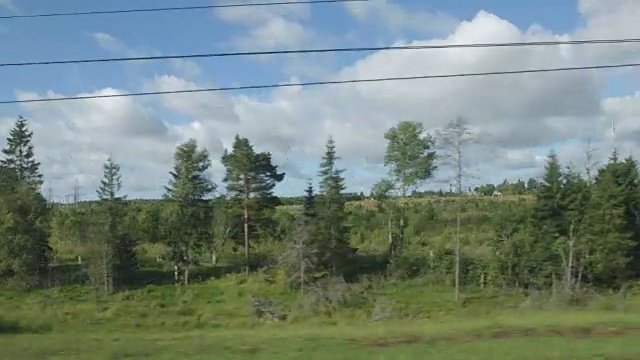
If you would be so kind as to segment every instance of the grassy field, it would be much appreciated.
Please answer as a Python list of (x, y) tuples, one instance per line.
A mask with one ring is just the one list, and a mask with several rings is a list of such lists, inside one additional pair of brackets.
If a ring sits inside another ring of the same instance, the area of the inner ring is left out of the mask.
[(96, 331), (74, 331), (37, 335), (12, 335), (0, 337), (0, 355), (7, 359), (253, 359), (295, 359), (299, 358), (326, 359), (564, 359), (640, 359), (640, 316), (609, 312), (584, 312), (543, 312), (523, 314), (514, 313), (488, 318), (467, 319), (453, 318), (444, 321), (410, 320), (369, 324), (365, 323), (316, 326), (273, 324), (258, 326), (252, 329), (207, 329), (184, 331), (180, 329), (129, 329), (116, 332)]
[[(261, 274), (247, 280), (240, 276), (229, 276), (184, 288), (170, 286), (151, 286), (114, 295), (108, 298), (97, 298), (87, 287), (68, 287), (28, 293), (0, 291), (0, 359), (280, 359), (456, 359), (640, 359), (640, 298), (629, 295), (593, 296), (579, 308), (566, 306), (548, 297), (533, 298), (513, 293), (466, 293), (463, 301), (455, 304), (450, 290), (429, 288), (417, 280), (382, 284), (361, 293), (352, 303), (327, 315), (310, 314), (301, 310), (301, 297), (283, 288), (271, 277)], [(252, 293), (272, 299), (291, 315), (286, 322), (265, 322), (254, 317), (247, 296)], [(392, 300), (392, 316), (380, 321), (370, 321), (376, 301), (383, 298)]]

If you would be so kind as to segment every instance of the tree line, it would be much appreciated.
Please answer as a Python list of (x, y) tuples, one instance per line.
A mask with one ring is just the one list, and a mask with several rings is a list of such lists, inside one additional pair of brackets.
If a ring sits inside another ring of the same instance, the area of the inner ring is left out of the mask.
[[(220, 255), (237, 254), (246, 274), (261, 266), (276, 269), (289, 286), (300, 291), (326, 279), (340, 278), (352, 281), (375, 267), (387, 276), (425, 276), (437, 283), (454, 286), (456, 298), (463, 287), (538, 289), (560, 286), (569, 292), (589, 286), (607, 288), (618, 287), (640, 279), (640, 188), (637, 162), (631, 156), (621, 160), (615, 151), (604, 166), (589, 164), (583, 173), (571, 165), (562, 165), (556, 154), (550, 152), (542, 179), (478, 187), (475, 192), (487, 195), (499, 192), (532, 195), (531, 199), (504, 201), (467, 197), (464, 185), (470, 175), (465, 164), (467, 145), (474, 140), (465, 120), (457, 118), (432, 136), (419, 122), (403, 121), (387, 130), (384, 162), (389, 174), (374, 185), (367, 200), (348, 205), (349, 200), (363, 200), (364, 194), (345, 194), (345, 169), (338, 167), (339, 158), (334, 139), (328, 138), (315, 182), (311, 180), (298, 202), (300, 209), (282, 211), (283, 202), (273, 191), (285, 177), (268, 152), (256, 152), (249, 139), (236, 135), (232, 147), (224, 151), (221, 160), (226, 172), (221, 184), (214, 183), (207, 174), (212, 164), (209, 152), (192, 139), (177, 147), (163, 198), (143, 206), (121, 194), (123, 180), (117, 162), (110, 157), (105, 163), (96, 202), (63, 206), (49, 203), (42, 194), (43, 178), (35, 154), (27, 119), (19, 117), (10, 133), (0, 163), (0, 281), (30, 287), (54, 286), (51, 273), (71, 259), (61, 257), (61, 243), (84, 250), (77, 262), (95, 290), (107, 294), (126, 288), (136, 281), (142, 269), (151, 265), (142, 248), (147, 245), (161, 244), (163, 251), (156, 260), (170, 266), (175, 284), (190, 284), (194, 273), (204, 266), (220, 266)], [(419, 203), (420, 189), (443, 168), (451, 169), (451, 193), (458, 195)]]

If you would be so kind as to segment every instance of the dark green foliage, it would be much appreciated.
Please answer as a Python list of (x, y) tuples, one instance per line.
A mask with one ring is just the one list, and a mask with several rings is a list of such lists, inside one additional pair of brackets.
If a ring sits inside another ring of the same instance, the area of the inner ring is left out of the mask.
[(326, 146), (326, 151), (318, 173), (320, 178), (320, 192), (316, 206), (316, 235), (312, 236), (313, 245), (317, 252), (319, 259), (319, 266), (324, 269), (330, 271), (335, 275), (342, 275), (347, 268), (349, 260), (355, 251), (349, 245), (348, 240), (347, 213), (345, 209), (345, 201), (341, 195), (345, 188), (343, 170), (338, 168), (336, 163), (339, 158), (336, 153), (335, 141), (329, 137)]
[(404, 121), (385, 132), (385, 140), (388, 142), (385, 154), (385, 166), (389, 166), (389, 172), (401, 196), (404, 196), (413, 189), (432, 177), (436, 169), (435, 163), (436, 153), (432, 149), (434, 145), (434, 140), (429, 134), (425, 135), (424, 127), (421, 123), (409, 121)]
[[(637, 163), (631, 158), (620, 160), (615, 152), (608, 163), (587, 179), (569, 166), (563, 166), (555, 154), (550, 154), (543, 178), (482, 185), (468, 196), (454, 192), (416, 191), (434, 173), (432, 141), (418, 123), (402, 123), (387, 133), (389, 177), (375, 185), (368, 200), (361, 194), (345, 194), (344, 169), (339, 168), (334, 140), (329, 138), (319, 171), (319, 194), (315, 194), (311, 181), (303, 196), (291, 197), (284, 202), (299, 206), (285, 206), (273, 192), (284, 176), (273, 163), (269, 152), (256, 153), (248, 139), (237, 136), (232, 149), (223, 155), (228, 192), (212, 197), (215, 187), (207, 174), (211, 164), (208, 153), (191, 140), (179, 146), (164, 200), (128, 200), (117, 195), (121, 188), (120, 167), (110, 159), (105, 165), (97, 201), (80, 202), (72, 205), (48, 204), (39, 192), (40, 180), (25, 120), (19, 120), (10, 138), (0, 170), (0, 280), (29, 286), (84, 282), (88, 278), (107, 292), (139, 284), (187, 283), (200, 280), (258, 267), (266, 282), (281, 281), (315, 299), (341, 298), (348, 283), (380, 275), (387, 280), (420, 277), (420, 284), (438, 286), (458, 285), (469, 288), (536, 290), (553, 287), (575, 295), (586, 287), (617, 288), (629, 286), (640, 278), (640, 187)], [(401, 237), (404, 241), (404, 251), (392, 257), (389, 248)], [(237, 246), (245, 245), (245, 256), (236, 253)]]
[(635, 175), (630, 166), (620, 162), (614, 153), (605, 167), (600, 169), (595, 178), (592, 190), (590, 210), (587, 219), (589, 225), (588, 232), (591, 242), (589, 249), (589, 267), (593, 280), (600, 283), (619, 284), (630, 276), (627, 269), (634, 244), (634, 220), (630, 215), (636, 195), (627, 193), (631, 188), (637, 194), (637, 172)]
[(245, 268), (247, 273), (249, 272), (249, 263), (250, 241), (251, 234), (256, 232), (274, 230), (275, 226), (272, 219), (274, 209), (279, 203), (279, 199), (273, 194), (273, 190), (277, 184), (283, 181), (285, 174), (278, 172), (278, 167), (272, 164), (271, 154), (267, 152), (256, 153), (248, 139), (236, 135), (231, 152), (225, 150), (221, 160), (226, 169), (226, 173), (223, 181), (234, 202), (240, 204), (242, 209), (241, 213), (243, 226), (245, 258), (246, 264)]
[(3, 278), (12, 277), (17, 277), (25, 281), (25, 284), (33, 284), (45, 280), (51, 256), (51, 249), (48, 242), (49, 232), (48, 224), (50, 209), (46, 201), (33, 187), (25, 184), (15, 186), (13, 193), (0, 195), (0, 274)]
[(130, 283), (134, 277), (134, 272), (139, 267), (135, 249), (136, 247), (135, 235), (126, 228), (126, 206), (123, 202), (124, 198), (117, 196), (122, 187), (122, 183), (119, 166), (110, 157), (103, 167), (103, 178), (97, 194), (101, 202), (101, 214), (103, 219), (102, 224), (105, 232), (101, 235), (104, 239), (102, 259), (105, 279), (103, 284), (108, 292), (113, 291)]
[(288, 286), (295, 289), (299, 289), (301, 293), (304, 293), (306, 287), (314, 282), (323, 275), (322, 269), (318, 267), (318, 251), (316, 248), (319, 234), (318, 230), (319, 222), (317, 221), (316, 198), (312, 184), (310, 181), (305, 191), (303, 210), (298, 219), (293, 220), (295, 227), (290, 233), (290, 238), (285, 251), (279, 259), (279, 265), (284, 272)]
[(39, 170), (40, 163), (35, 160), (34, 147), (32, 143), (33, 132), (29, 131), (27, 120), (20, 115), (15, 123), (14, 127), (10, 132), (6, 146), (2, 151), (4, 157), (0, 162), (0, 167), (13, 170), (21, 181), (36, 187), (39, 189), (43, 182), (43, 178)]
[(487, 280), (497, 283), (502, 287), (513, 288), (526, 288), (536, 284), (540, 281), (537, 277), (540, 271), (536, 246), (528, 219), (530, 218), (532, 209), (519, 205), (510, 205), (493, 216), (493, 229), (495, 234), (491, 239), (491, 245), (495, 255), (494, 260), (489, 263), (489, 276)]
[(42, 184), (42, 176), (39, 172), (39, 164), (34, 157), (34, 148), (31, 141), (33, 133), (29, 131), (26, 119), (19, 117), (7, 140), (7, 145), (3, 150), (4, 157), (0, 162), (0, 276), (4, 278), (13, 277), (23, 279), (25, 284), (32, 285), (36, 283), (42, 284), (48, 272), (48, 267), (51, 260), (51, 249), (49, 245), (49, 222), (50, 208), (38, 190)]
[(561, 194), (563, 186), (563, 174), (561, 165), (555, 153), (551, 152), (545, 165), (545, 173), (539, 186), (536, 191), (536, 202), (532, 219), (535, 231), (536, 245), (535, 249), (536, 257), (539, 262), (540, 277), (546, 281), (548, 286), (553, 276), (558, 272), (559, 256), (555, 250), (555, 242), (558, 237), (566, 236), (567, 232), (561, 200)]
[(307, 221), (315, 217), (316, 215), (316, 210), (315, 205), (316, 197), (313, 186), (311, 182), (309, 182), (307, 187), (305, 190), (305, 195), (303, 199), (303, 215)]
[(206, 149), (199, 150), (196, 140), (192, 139), (177, 147), (174, 157), (174, 169), (170, 172), (171, 178), (166, 189), (166, 197), (168, 201), (167, 210), (164, 214), (164, 220), (168, 230), (164, 233), (165, 242), (169, 247), (168, 258), (175, 266), (175, 280), (179, 281), (179, 271), (183, 270), (182, 281), (188, 285), (190, 269), (198, 263), (196, 255), (206, 248), (207, 241), (211, 238), (210, 233), (211, 216), (210, 211), (210, 203), (205, 199), (216, 189), (214, 184), (206, 174), (212, 164)]

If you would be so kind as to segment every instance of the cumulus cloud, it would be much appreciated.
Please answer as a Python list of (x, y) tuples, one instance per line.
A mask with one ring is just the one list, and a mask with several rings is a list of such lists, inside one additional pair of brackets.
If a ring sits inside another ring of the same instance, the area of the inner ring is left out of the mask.
[[(131, 183), (125, 184), (129, 190), (132, 184), (147, 183), (145, 191), (158, 190), (165, 181), (175, 145), (186, 139), (182, 130), (164, 121), (153, 108), (131, 98), (109, 98), (78, 101), (30, 103), (25, 105), (33, 132), (36, 154), (43, 165), (42, 171), (47, 181), (44, 187), (52, 187), (59, 193), (69, 192), (76, 181), (85, 189), (95, 189), (101, 176), (101, 166), (108, 156), (112, 156), (122, 165), (125, 178)], [(50, 91), (44, 96), (21, 91), (16, 94), (19, 100), (38, 99), (65, 96)], [(122, 90), (108, 88), (92, 93), (78, 95), (82, 96), (122, 94)], [(5, 126), (10, 126), (10, 121), (3, 122)]]
[[(223, 93), (219, 92), (160, 96), (150, 103), (134, 98), (32, 104), (27, 108), (32, 111), (41, 150), (53, 159), (49, 174), (70, 178), (99, 173), (99, 160), (118, 150), (117, 158), (129, 165), (132, 186), (139, 191), (156, 192), (165, 183), (175, 145), (193, 136), (210, 150), (215, 161), (237, 134), (248, 137), (259, 151), (272, 151), (275, 159), (294, 180), (284, 192), (301, 192), (304, 177), (314, 176), (325, 143), (330, 134), (336, 140), (343, 167), (348, 167), (347, 180), (351, 190), (368, 189), (381, 174), (385, 130), (402, 120), (421, 121), (431, 133), (458, 116), (465, 116), (477, 135), (478, 143), (470, 152), (470, 167), (477, 169), (475, 182), (538, 175), (550, 149), (556, 149), (563, 161), (572, 161), (579, 167), (584, 163), (585, 139), (591, 138), (603, 162), (612, 150), (611, 122), (619, 129), (615, 144), (623, 150), (636, 145), (640, 134), (640, 93), (618, 98), (601, 99), (607, 72), (578, 71), (557, 73), (371, 83), (302, 88), (297, 86), (259, 93)], [(585, 46), (552, 46), (554, 47), (461, 49), (381, 52), (364, 56), (326, 78), (337, 80), (555, 67), (603, 63), (632, 55), (627, 49), (608, 52)], [(584, 0), (578, 3), (585, 25), (570, 33), (556, 34), (539, 26), (523, 29), (486, 11), (481, 11), (471, 19), (458, 23), (446, 36), (396, 43), (413, 45), (485, 42), (508, 42), (623, 37), (640, 13), (635, 1), (600, 2)], [(277, 13), (255, 8), (237, 9), (217, 13), (226, 20), (250, 26), (286, 18), (294, 22), (304, 20), (309, 14), (303, 5), (299, 8), (279, 8)], [(204, 79), (192, 79), (180, 74), (166, 74), (147, 80), (144, 90), (159, 91), (215, 87), (215, 83)], [(125, 51), (120, 43), (102, 34), (95, 41), (112, 51)], [(43, 95), (22, 92), (20, 98), (55, 96), (53, 92)], [(114, 94), (123, 90), (103, 89), (95, 94)], [(220, 178), (223, 170), (216, 161), (214, 172)], [(286, 81), (295, 84), (299, 79), (292, 77)], [(65, 160), (73, 153), (74, 161)], [(86, 176), (88, 182), (97, 180)]]
[(407, 9), (389, 0), (371, 0), (373, 1), (346, 3), (345, 6), (350, 14), (360, 22), (381, 22), (385, 24), (387, 28), (393, 31), (402, 31), (404, 30), (417, 31), (422, 33), (435, 34), (447, 33), (455, 29), (459, 21), (454, 17), (445, 13), (439, 12), (416, 11)]
[[(268, 50), (298, 47), (313, 40), (315, 36), (311, 29), (303, 25), (303, 21), (309, 18), (311, 9), (310, 4), (289, 4), (289, 5), (262, 7), (235, 7), (218, 9), (215, 14), (226, 23), (243, 25), (247, 30), (246, 34), (237, 37), (231, 40), (231, 44), (238, 48), (246, 50)], [(273, 0), (269, 2), (277, 2)]]

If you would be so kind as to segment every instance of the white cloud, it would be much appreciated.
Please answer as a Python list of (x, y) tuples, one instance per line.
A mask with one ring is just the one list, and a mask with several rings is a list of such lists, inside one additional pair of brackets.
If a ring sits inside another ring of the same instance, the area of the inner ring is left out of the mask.
[(267, 50), (291, 48), (298, 47), (313, 40), (316, 35), (301, 22), (309, 18), (311, 9), (310, 4), (291, 4), (282, 6), (246, 7), (224, 8), (216, 10), (216, 15), (225, 22), (232, 24), (238, 24), (246, 27), (248, 33), (231, 39), (231, 45), (244, 50)]
[[(578, 0), (578, 7), (579, 11), (585, 20), (585, 24), (583, 28), (577, 30), (575, 36), (579, 38), (589, 39), (590, 38), (611, 39), (636, 38), (640, 30), (640, 23), (637, 18), (640, 13), (640, 2), (635, 0), (612, 0), (608, 1), (588, 0)], [(614, 63), (629, 61), (637, 61), (640, 56), (640, 50), (636, 44), (629, 44), (600, 45), (587, 48), (589, 57), (594, 59), (593, 61), (605, 60)]]
[[(122, 40), (106, 33), (100, 32), (95, 32), (88, 35), (96, 42), (96, 43), (100, 48), (113, 53), (123, 55), (127, 57), (140, 57), (159, 56), (162, 54), (158, 51), (142, 48), (137, 48), (129, 45)], [(200, 66), (193, 61), (182, 59), (170, 59), (169, 62), (172, 68), (176, 73), (189, 79), (198, 77), (202, 74), (202, 70)], [(136, 65), (149, 64), (149, 61), (137, 61), (130, 63)]]
[[(301, 4), (294, 4), (271, 6), (258, 6), (236, 7), (221, 8), (216, 10), (216, 15), (225, 21), (233, 23), (238, 23), (246, 25), (252, 25), (256, 23), (265, 23), (271, 20), (279, 18), (286, 17), (296, 20), (304, 20), (309, 18), (311, 11), (311, 5), (306, 2)], [(268, 0), (263, 3), (276, 2), (281, 2), (277, 0)], [(227, 1), (227, 3), (240, 3), (243, 1)]]
[(126, 45), (121, 41), (108, 34), (100, 32), (96, 32), (91, 34), (91, 36), (98, 45), (102, 48), (109, 51), (118, 52), (127, 51), (128, 49)]
[(393, 31), (411, 30), (426, 33), (446, 33), (451, 31), (455, 28), (459, 21), (454, 17), (444, 13), (438, 12), (416, 11), (407, 9), (389, 0), (373, 0), (365, 2), (360, 2), (346, 3), (345, 5), (349, 12), (359, 21), (380, 21)]
[(281, 17), (276, 17), (263, 23), (256, 27), (251, 28), (246, 36), (239, 37), (233, 40), (233, 44), (240, 49), (254, 50), (265, 50), (282, 49), (299, 47), (310, 41), (313, 37), (311, 33), (300, 23)]
[(0, 7), (4, 7), (11, 11), (15, 11), (14, 12), (18, 11), (18, 9), (15, 5), (14, 1), (12, 0), (0, 0)]
[[(431, 132), (461, 114), (479, 131), (480, 147), (474, 148), (470, 160), (483, 179), (538, 175), (549, 149), (554, 148), (563, 160), (582, 164), (585, 150), (584, 138), (592, 138), (604, 161), (612, 148), (610, 125), (613, 118), (619, 130), (618, 144), (621, 149), (631, 149), (640, 140), (640, 93), (618, 98), (601, 99), (606, 72), (575, 72), (392, 82), (302, 88), (298, 87), (282, 88), (258, 96), (234, 93), (203, 93), (158, 97), (153, 104), (136, 98), (52, 103), (30, 106), (41, 153), (53, 158), (49, 173), (70, 179), (100, 172), (99, 160), (112, 151), (117, 152), (117, 158), (128, 164), (130, 182), (137, 189), (156, 190), (165, 183), (175, 145), (193, 136), (211, 151), (215, 161), (237, 134), (248, 137), (258, 149), (272, 151), (275, 159), (289, 174), (302, 178), (313, 176), (327, 137), (333, 134), (344, 166), (348, 167), (347, 180), (352, 189), (368, 188), (378, 176), (384, 148), (383, 131), (401, 120), (420, 120)], [(555, 46), (530, 48), (468, 49), (380, 52), (366, 56), (333, 74), (332, 79), (350, 79), (554, 67), (607, 62), (607, 53), (585, 46)], [(585, 37), (604, 38), (613, 27), (622, 38), (626, 30), (624, 22), (640, 16), (640, 9), (623, 0), (604, 4), (580, 2), (586, 25), (572, 33), (556, 34), (538, 26), (523, 30), (487, 12), (480, 12), (472, 19), (461, 23), (443, 38), (411, 41), (411, 45), (428, 44), (557, 40)], [(188, 79), (179, 75), (162, 75), (148, 81), (144, 90), (176, 90), (216, 86), (209, 81)], [(243, 17), (236, 12), (223, 16), (240, 21), (270, 21), (269, 12), (247, 13)], [(280, 189), (287, 192), (298, 191), (299, 182)], [(103, 89), (100, 94), (115, 94), (121, 90)], [(607, 18), (612, 27), (600, 26), (601, 18)], [(286, 15), (304, 20), (304, 12)], [(217, 178), (221, 176), (220, 165), (216, 163)], [(611, 57), (623, 56), (613, 51)], [(75, 161), (67, 161), (71, 153)], [(115, 44), (106, 39), (106, 46)]]
[[(145, 191), (158, 189), (164, 184), (175, 145), (186, 139), (180, 130), (162, 120), (151, 107), (145, 105), (132, 98), (110, 98), (78, 101), (30, 103), (26, 104), (36, 147), (36, 155), (42, 163), (42, 170), (47, 181), (44, 187), (53, 187), (56, 194), (70, 192), (76, 178), (85, 191), (89, 191), (86, 196), (92, 196), (101, 175), (101, 166), (108, 156), (112, 155), (122, 164), (126, 182), (147, 184)], [(59, 97), (65, 95), (50, 92), (43, 96), (25, 92), (18, 92), (16, 97), (20, 100)], [(78, 95), (108, 95), (119, 94), (124, 91), (109, 88), (92, 93)], [(124, 184), (131, 190), (130, 184)]]

